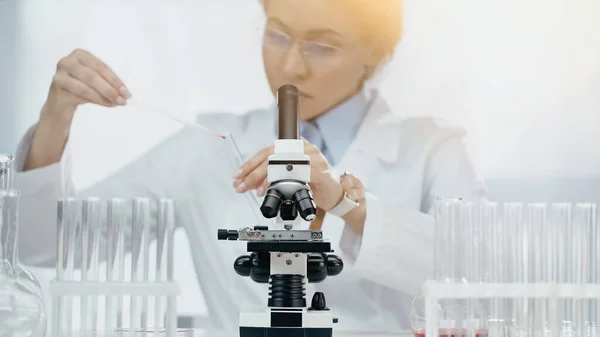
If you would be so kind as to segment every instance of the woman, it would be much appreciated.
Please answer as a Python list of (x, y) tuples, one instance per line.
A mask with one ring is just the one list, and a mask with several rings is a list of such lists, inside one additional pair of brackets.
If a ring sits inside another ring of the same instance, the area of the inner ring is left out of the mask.
[[(328, 304), (340, 318), (340, 328), (377, 329), (407, 329), (410, 299), (418, 292), (421, 284), (432, 273), (432, 219), (428, 214), (436, 197), (480, 198), (484, 194), (463, 145), (464, 131), (428, 118), (405, 119), (393, 115), (382, 98), (366, 90), (366, 85), (379, 68), (391, 57), (401, 35), (401, 14), (399, 0), (302, 0), (270, 0), (263, 3), (267, 20), (264, 37), (263, 59), (267, 78), (273, 92), (283, 84), (293, 84), (300, 89), (300, 112), (306, 153), (311, 157), (311, 185), (320, 216), (318, 221), (346, 264), (344, 273), (315, 287), (325, 292)], [(230, 327), (235, 324), (239, 307), (246, 305), (265, 306), (266, 289), (234, 274), (230, 266), (234, 258), (245, 251), (215, 242), (215, 227), (239, 226), (231, 217), (227, 222), (215, 207), (231, 196), (226, 193), (254, 191), (264, 195), (267, 156), (272, 153), (274, 113), (273, 108), (240, 115), (227, 114), (201, 115), (199, 122), (220, 131), (230, 131), (236, 137), (248, 159), (232, 177), (224, 179), (218, 168), (207, 163), (206, 156), (215, 153), (210, 149), (185, 151), (191, 136), (184, 134), (173, 137), (130, 167), (85, 192), (92, 195), (172, 196), (195, 203), (178, 203), (178, 221), (185, 227), (191, 244), (197, 274), (216, 327)], [(57, 197), (71, 192), (69, 169), (68, 136), (73, 115), (81, 104), (92, 103), (110, 107), (125, 105), (131, 96), (124, 83), (99, 59), (85, 51), (77, 50), (60, 61), (38, 124), (28, 132), (18, 151), (22, 169), (14, 184), (23, 191), (24, 208), (35, 205), (37, 214), (24, 214), (21, 219), (25, 228), (21, 255), (31, 263), (50, 263), (54, 246), (51, 239), (43, 246), (27, 232), (54, 238), (55, 226), (52, 221)], [(164, 160), (157, 163), (162, 154), (185, 153), (180, 159), (187, 162), (163, 170)], [(143, 176), (152, 167), (152, 176)], [(351, 172), (342, 178), (338, 172)], [(209, 191), (209, 196), (197, 191)]]

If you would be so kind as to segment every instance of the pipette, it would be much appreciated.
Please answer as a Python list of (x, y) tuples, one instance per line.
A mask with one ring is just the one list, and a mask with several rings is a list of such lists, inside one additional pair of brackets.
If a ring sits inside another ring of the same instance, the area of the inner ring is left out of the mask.
[(133, 99), (128, 100), (128, 103), (139, 107), (143, 109), (147, 112), (159, 116), (166, 118), (179, 123), (183, 125), (191, 127), (209, 134), (220, 138), (225, 139), (225, 135), (220, 134), (202, 125), (184, 120), (176, 117), (169, 113), (160, 109), (144, 104), (145, 100), (138, 96), (133, 96)]
[[(139, 96), (134, 96), (129, 102), (136, 106), (137, 106), (152, 114), (164, 117), (181, 124), (220, 138), (229, 142), (233, 157), (233, 164), (237, 168), (243, 165), (244, 161), (240, 150), (232, 134), (228, 132), (224, 134), (220, 134), (202, 125), (180, 119), (168, 113), (156, 108), (150, 106), (144, 103), (144, 100)], [(244, 193), (247, 200), (255, 216), (256, 221), (260, 222), (264, 219), (259, 211), (260, 207), (260, 202), (257, 196), (248, 191), (249, 192)]]
[[(224, 134), (224, 138), (230, 145), (233, 152), (233, 159), (235, 167), (241, 167), (244, 162), (241, 152), (232, 134), (228, 132), (228, 133)], [(244, 193), (247, 200), (254, 214), (257, 221), (259, 222), (263, 221), (264, 218), (260, 212), (260, 203), (257, 196), (248, 191), (248, 192)]]

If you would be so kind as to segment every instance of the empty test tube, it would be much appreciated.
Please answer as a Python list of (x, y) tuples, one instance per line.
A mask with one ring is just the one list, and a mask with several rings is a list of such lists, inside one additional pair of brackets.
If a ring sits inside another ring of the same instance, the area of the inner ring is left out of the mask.
[[(58, 217), (57, 258), (57, 280), (61, 280), (72, 281), (75, 261), (76, 239), (79, 229), (78, 227), (80, 222), (81, 209), (77, 200), (73, 198), (59, 199), (57, 213)], [(64, 301), (57, 301), (54, 310), (54, 322), (55, 334), (68, 337), (72, 336), (72, 332), (73, 300), (72, 296), (65, 296)]]
[[(106, 280), (110, 282), (123, 276), (121, 271), (123, 264), (123, 260), (119, 261), (121, 257), (119, 251), (119, 245), (122, 240), (122, 236), (125, 213), (125, 200), (118, 198), (113, 198), (108, 201), (107, 242), (107, 271)], [(115, 310), (112, 296), (108, 295), (106, 298), (106, 310), (105, 323), (106, 327), (105, 331), (114, 331), (113, 321)], [(122, 297), (118, 296), (118, 303), (116, 311), (117, 315), (117, 325), (122, 328)], [(115, 262), (119, 269), (115, 278)]]
[[(150, 203), (149, 199), (141, 198), (137, 198), (133, 200), (132, 213), (132, 261), (131, 278), (132, 282), (138, 282), (142, 281), (140, 271), (147, 275), (148, 263), (147, 252), (145, 248), (149, 242), (150, 224)], [(147, 328), (147, 297), (145, 297), (142, 306), (142, 314), (140, 314), (140, 308), (138, 307), (139, 299), (136, 295), (131, 297), (130, 318), (130, 325), (132, 334), (139, 325), (143, 329)], [(141, 265), (142, 260), (147, 263)], [(147, 277), (144, 281), (148, 281)]]
[[(524, 221), (524, 203), (513, 202), (515, 203), (507, 203), (503, 205), (503, 226), (507, 227), (505, 232), (508, 238), (505, 242), (506, 251), (508, 260), (507, 269), (513, 271), (509, 282), (516, 283), (525, 283), (525, 264), (526, 258), (524, 250), (525, 246)], [(526, 336), (527, 328), (525, 324), (527, 321), (527, 300), (517, 299), (510, 299), (511, 303), (509, 313), (507, 331), (509, 337), (517, 337)]]
[[(93, 281), (97, 281), (98, 252), (96, 247), (99, 243), (98, 239), (100, 223), (99, 219), (100, 215), (100, 200), (97, 198), (86, 198), (82, 204), (82, 228), (81, 232), (82, 252), (82, 261), (81, 280), (84, 282)], [(91, 299), (87, 296), (82, 296), (81, 301), (81, 331), (85, 334), (96, 331), (96, 325), (95, 320), (97, 299), (93, 295)]]
[[(155, 282), (163, 282), (166, 280), (163, 274), (164, 271), (163, 266), (163, 261), (167, 224), (167, 213), (166, 205), (162, 198), (158, 202), (157, 231), (156, 261)], [(155, 334), (157, 334), (162, 326), (162, 322), (164, 322), (163, 317), (162, 303), (163, 299), (161, 296), (155, 296), (155, 328), (156, 326)]]
[[(571, 262), (576, 266), (576, 283), (588, 283), (590, 279), (591, 263), (590, 259), (591, 243), (590, 237), (593, 232), (592, 226), (595, 226), (596, 205), (591, 203), (579, 203), (574, 206), (573, 213), (573, 226), (575, 229), (575, 234), (578, 245), (578, 259)], [(577, 332), (578, 336), (586, 336), (585, 332), (590, 330), (592, 324), (589, 316), (592, 302), (591, 299), (581, 299), (576, 301), (576, 318)]]
[[(143, 228), (142, 237), (142, 258), (141, 258), (143, 265), (142, 269), (143, 273), (142, 277), (144, 282), (149, 282), (150, 278), (150, 244), (152, 240), (150, 231), (151, 227), (154, 223), (150, 217)], [(143, 296), (142, 299), (141, 327), (144, 329), (148, 327), (148, 323), (149, 317), (148, 312), (149, 304), (149, 300), (148, 296)]]
[[(527, 225), (528, 249), (529, 253), (528, 260), (528, 281), (532, 283), (544, 283), (549, 282), (549, 276), (552, 272), (552, 257), (547, 250), (548, 241), (550, 234), (547, 218), (547, 205), (542, 203), (534, 203), (528, 205), (527, 212)], [(547, 299), (535, 299), (530, 301), (533, 312), (531, 324), (532, 332), (541, 332), (546, 336), (549, 331), (549, 314), (548, 316), (549, 303)]]
[[(164, 251), (166, 251), (166, 265), (167, 273), (166, 277), (168, 282), (174, 282), (174, 238), (175, 224), (174, 205), (172, 200), (166, 199), (161, 199), (159, 202), (159, 221), (163, 223), (159, 226), (165, 228), (166, 236)], [(174, 334), (177, 322), (170, 319), (166, 323), (166, 328), (167, 332), (166, 337), (175, 337)], [(170, 295), (166, 310), (166, 314), (176, 311), (174, 297)]]

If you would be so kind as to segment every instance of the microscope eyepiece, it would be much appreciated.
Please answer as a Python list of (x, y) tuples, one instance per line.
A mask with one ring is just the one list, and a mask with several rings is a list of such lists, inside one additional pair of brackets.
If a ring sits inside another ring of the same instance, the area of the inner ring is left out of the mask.
[(277, 92), (278, 118), (279, 118), (278, 127), (279, 139), (299, 139), (299, 93), (298, 89), (293, 85), (287, 84), (280, 87)]
[(294, 194), (293, 199), (300, 215), (305, 221), (313, 221), (316, 217), (317, 209), (311, 194), (308, 189), (303, 188), (299, 190)]
[(276, 217), (285, 198), (285, 196), (280, 192), (276, 189), (272, 188), (267, 191), (262, 204), (260, 208), (262, 215), (266, 218), (270, 219)]

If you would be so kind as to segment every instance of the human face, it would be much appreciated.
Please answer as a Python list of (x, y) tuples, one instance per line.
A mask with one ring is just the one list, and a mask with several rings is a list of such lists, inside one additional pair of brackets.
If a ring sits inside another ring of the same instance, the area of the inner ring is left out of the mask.
[(292, 84), (299, 88), (300, 96), (300, 119), (305, 120), (312, 120), (357, 93), (360, 89), (367, 75), (368, 57), (357, 29), (349, 18), (343, 15), (330, 1), (318, 0), (265, 0), (265, 12), (267, 19), (263, 41), (263, 60), (268, 81), (274, 96), (280, 86), (287, 84)]

